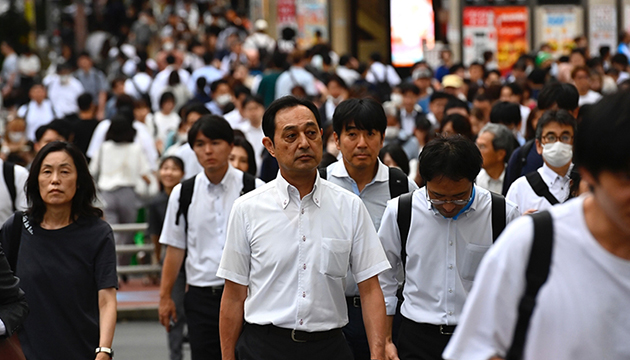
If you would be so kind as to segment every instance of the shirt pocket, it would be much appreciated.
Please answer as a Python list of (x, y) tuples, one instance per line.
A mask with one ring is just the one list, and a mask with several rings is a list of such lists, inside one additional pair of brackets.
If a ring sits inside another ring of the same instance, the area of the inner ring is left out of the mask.
[(490, 245), (481, 245), (469, 243), (466, 247), (464, 254), (464, 256), (460, 270), (460, 274), (463, 279), (469, 281), (473, 281), (477, 270), (482, 259), (485, 254), (490, 247)]
[(320, 272), (328, 276), (335, 278), (344, 278), (347, 274), (349, 263), (349, 258), (352, 244), (349, 240), (329, 238), (322, 238), (321, 249)]

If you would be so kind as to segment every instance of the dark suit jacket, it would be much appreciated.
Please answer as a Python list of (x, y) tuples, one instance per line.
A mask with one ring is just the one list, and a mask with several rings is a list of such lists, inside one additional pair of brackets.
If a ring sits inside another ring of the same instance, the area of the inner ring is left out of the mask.
[(6, 328), (7, 333), (0, 338), (10, 337), (23, 322), (29, 311), (24, 293), (19, 287), (19, 279), (14, 276), (1, 246), (0, 247), (0, 317)]

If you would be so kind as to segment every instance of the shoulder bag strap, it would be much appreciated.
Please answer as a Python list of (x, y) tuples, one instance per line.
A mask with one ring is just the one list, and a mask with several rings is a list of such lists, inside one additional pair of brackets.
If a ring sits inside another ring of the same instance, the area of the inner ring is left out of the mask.
[(9, 192), (12, 204), (12, 211), (15, 212), (16, 210), (16, 204), (15, 206), (16, 198), (15, 173), (15, 165), (7, 162), (3, 162), (3, 174), (6, 185)]
[(502, 195), (490, 192), (491, 196), (492, 210), (492, 230), (493, 244), (506, 226), (506, 203), (505, 199)]
[(394, 198), (409, 192), (409, 186), (408, 182), (407, 177), (404, 172), (397, 168), (389, 167), (389, 184), (390, 198)]
[(402, 264), (404, 269), (406, 265), (406, 245), (410, 228), (411, 219), (412, 211), (412, 206), (413, 192), (401, 195), (398, 199), (398, 207), (397, 222), (400, 234), (401, 242), (401, 258)]
[(14, 213), (14, 216), (11, 229), (10, 240), (10, 246), (7, 253), (7, 259), (14, 274), (16, 273), (17, 262), (18, 254), (21, 242), (22, 226), (23, 216), (24, 212), (18, 211)]
[(537, 170), (526, 175), (526, 179), (534, 191), (538, 196), (544, 197), (548, 200), (551, 205), (555, 205), (560, 202), (550, 193), (548, 186), (544, 182), (539, 172)]

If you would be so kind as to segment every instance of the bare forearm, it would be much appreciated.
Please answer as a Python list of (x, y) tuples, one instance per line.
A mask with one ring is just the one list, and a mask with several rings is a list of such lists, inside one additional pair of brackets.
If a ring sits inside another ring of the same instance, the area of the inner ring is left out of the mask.
[(185, 250), (171, 246), (167, 246), (166, 253), (163, 265), (160, 292), (160, 298), (171, 298), (171, 292), (182, 265), (185, 255)]
[(371, 359), (385, 359), (385, 339), (387, 334), (388, 318), (386, 315), (384, 298), (377, 278), (373, 277), (358, 285), (361, 295), (362, 312), (371, 354)]
[(117, 316), (117, 307), (116, 292), (115, 288), (104, 289), (99, 290), (99, 328), (100, 334), (98, 346), (105, 347), (112, 347), (112, 344), (114, 335)]
[(151, 235), (150, 237), (152, 242), (154, 246), (154, 252), (155, 258), (157, 261), (159, 263), (161, 259), (161, 245), (159, 242), (159, 236), (155, 235)]
[(230, 360), (235, 359), (235, 346), (242, 331), (244, 315), (244, 302), (247, 295), (247, 288), (243, 286), (226, 281), (226, 285), (221, 302), (219, 326), (221, 349), (223, 360)]

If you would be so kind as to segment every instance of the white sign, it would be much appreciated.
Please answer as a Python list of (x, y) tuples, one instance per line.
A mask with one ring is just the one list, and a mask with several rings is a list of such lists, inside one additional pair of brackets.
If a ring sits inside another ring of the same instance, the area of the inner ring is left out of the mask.
[(617, 45), (617, 13), (615, 5), (592, 5), (589, 9), (589, 50), (592, 56), (598, 56), (600, 47), (605, 46), (609, 46), (611, 50), (611, 53), (614, 53)]

